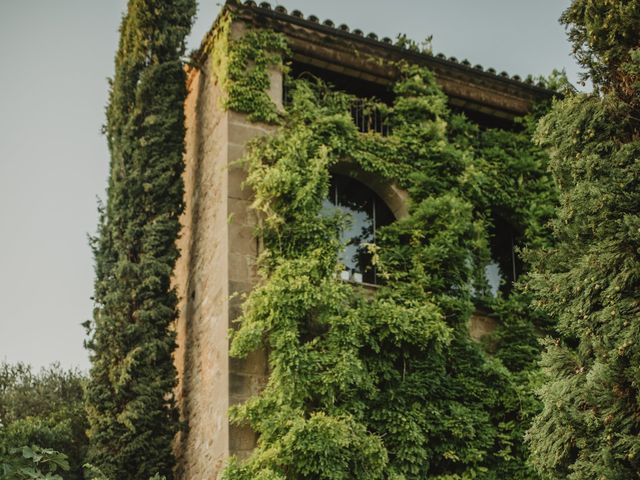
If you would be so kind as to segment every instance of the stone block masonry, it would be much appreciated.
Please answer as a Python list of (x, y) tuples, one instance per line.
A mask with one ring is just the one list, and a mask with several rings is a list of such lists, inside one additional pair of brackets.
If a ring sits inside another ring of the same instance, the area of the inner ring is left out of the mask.
[[(252, 194), (243, 184), (247, 174), (238, 163), (251, 139), (271, 132), (271, 127), (249, 122), (244, 115), (225, 111), (223, 107), (223, 92), (213, 76), (209, 60), (201, 69), (190, 71), (188, 96), (185, 107), (187, 129), (184, 179), (186, 208), (182, 219), (183, 229), (179, 244), (181, 256), (176, 268), (175, 282), (180, 298), (180, 315), (176, 326), (178, 347), (175, 360), (179, 375), (177, 397), (184, 428), (175, 441), (175, 452), (178, 459), (177, 479), (217, 479), (229, 455), (247, 456), (255, 446), (256, 436), (249, 428), (229, 425), (228, 410), (231, 405), (247, 400), (265, 385), (267, 378), (267, 360), (264, 352), (256, 352), (245, 359), (229, 359), (229, 332), (241, 310), (242, 294), (250, 291), (256, 283), (256, 260), (259, 246), (254, 233), (257, 221), (250, 207)], [(270, 94), (277, 105), (282, 106), (282, 74), (273, 69)]]

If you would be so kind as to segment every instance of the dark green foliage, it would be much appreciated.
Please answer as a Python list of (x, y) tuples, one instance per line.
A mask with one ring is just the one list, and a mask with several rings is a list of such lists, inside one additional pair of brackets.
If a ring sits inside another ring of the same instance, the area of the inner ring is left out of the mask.
[(176, 295), (170, 283), (178, 251), (175, 244), (180, 228), (179, 219), (183, 206), (183, 162), (185, 78), (181, 56), (195, 10), (194, 0), (153, 1), (130, 0), (121, 28), (120, 46), (116, 58), (116, 73), (112, 82), (106, 129), (111, 156), (111, 167), (107, 202), (102, 214), (98, 235), (93, 244), (96, 259), (95, 310), (88, 347), (91, 351), (92, 368), (87, 393), (90, 447), (88, 459), (110, 477), (121, 479), (147, 478), (157, 473), (171, 477), (174, 461), (170, 444), (179, 426), (173, 391), (177, 377), (171, 358), (176, 343), (171, 326), (176, 316)]
[(11, 450), (26, 445), (38, 445), (47, 447), (63, 453), (69, 458), (70, 470), (64, 477), (70, 480), (82, 478), (82, 466), (86, 449), (87, 439), (85, 431), (88, 426), (83, 404), (83, 384), (85, 379), (79, 372), (72, 370), (66, 371), (55, 365), (36, 374), (32, 372), (31, 368), (22, 364), (12, 365), (3, 362), (0, 366), (0, 446), (9, 457), (21, 458), (22, 449), (17, 456), (9, 454)]
[(537, 255), (537, 271), (531, 282), (541, 308), (558, 319), (558, 338), (548, 344), (543, 364), (550, 378), (541, 393), (546, 408), (530, 433), (537, 465), (557, 478), (637, 478), (640, 445), (638, 441), (640, 430), (637, 369), (640, 361), (637, 341), (640, 327), (638, 293), (638, 234), (640, 203), (638, 188), (640, 143), (621, 141), (633, 120), (625, 117), (625, 106), (609, 96), (603, 98), (582, 94), (567, 99), (557, 105), (541, 125), (540, 138), (552, 148), (552, 167), (561, 189), (561, 208), (553, 229), (560, 242), (556, 248), (546, 250)]
[(587, 67), (597, 90), (592, 94), (574, 94), (557, 103), (540, 124), (536, 138), (550, 151), (552, 172), (560, 189), (560, 208), (552, 229), (558, 244), (533, 255), (536, 267), (529, 284), (541, 309), (557, 320), (557, 333), (547, 342), (542, 364), (548, 377), (540, 392), (545, 407), (529, 432), (534, 464), (550, 478), (580, 480), (592, 479), (625, 480), (640, 478), (640, 295), (640, 188), (640, 133), (637, 104), (640, 91), (636, 74), (640, 69), (637, 51), (640, 46), (639, 1), (617, 2), (593, 0), (574, 2), (563, 16), (578, 50), (578, 57)]
[(638, 67), (640, 52), (640, 5), (637, 1), (593, 0), (574, 0), (561, 17), (561, 22), (567, 26), (570, 40), (573, 44), (573, 52), (577, 59), (587, 70), (585, 77), (592, 80), (596, 89), (613, 89), (623, 96), (625, 102), (638, 106), (637, 90), (640, 79), (640, 71)]
[[(270, 378), (264, 392), (232, 410), (233, 421), (248, 424), (260, 434), (258, 448), (245, 464), (233, 460), (225, 473), (227, 479), (424, 479), (530, 479), (537, 478), (525, 463), (527, 452), (522, 440), (523, 432), (538, 407), (530, 391), (538, 349), (527, 297), (484, 299), (504, 322), (494, 346), (494, 359), (468, 336), (467, 323), (474, 306), (472, 299), (487, 290), (482, 272), (489, 257), (487, 228), (495, 211), (516, 223), (522, 236), (521, 246), (546, 243), (544, 224), (554, 201), (553, 186), (545, 175), (546, 157), (529, 140), (528, 133), (480, 131), (463, 117), (450, 114), (445, 97), (428, 71), (404, 66), (402, 80), (395, 86), (396, 100), (392, 106), (377, 105), (393, 128), (393, 135), (360, 134), (348, 114), (351, 98), (322, 85), (290, 80), (291, 103), (284, 115), (284, 126), (274, 135), (256, 140), (248, 154), (249, 183), (255, 193), (254, 207), (260, 212), (265, 250), (260, 261), (263, 282), (247, 298), (238, 330), (234, 334), (230, 354), (241, 357), (260, 347), (269, 350)], [(379, 232), (378, 244), (370, 246), (386, 282), (372, 299), (337, 279), (339, 243), (337, 231), (344, 219), (323, 217), (319, 211), (328, 191), (330, 167), (347, 158), (364, 170), (406, 187), (412, 196), (411, 214)]]
[[(3, 480), (64, 480), (59, 474), (70, 470), (69, 463), (65, 455), (52, 449), (44, 449), (36, 446), (32, 447), (10, 448), (0, 445), (0, 477)], [(82, 477), (69, 476), (73, 474), (64, 473), (66, 479)]]

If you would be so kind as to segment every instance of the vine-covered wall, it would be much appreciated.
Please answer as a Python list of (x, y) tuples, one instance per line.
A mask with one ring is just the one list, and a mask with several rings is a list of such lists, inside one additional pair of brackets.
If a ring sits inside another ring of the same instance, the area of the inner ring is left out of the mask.
[[(260, 282), (244, 302), (238, 330), (233, 334), (230, 354), (241, 358), (261, 348), (268, 352), (270, 377), (262, 392), (231, 410), (232, 422), (251, 426), (259, 435), (258, 446), (246, 461), (231, 460), (225, 474), (228, 479), (306, 479), (391, 478), (398, 479), (537, 478), (527, 465), (523, 434), (539, 407), (531, 392), (537, 380), (537, 332), (546, 327), (545, 319), (533, 313), (525, 291), (492, 297), (484, 271), (490, 260), (490, 231), (497, 218), (508, 222), (516, 232), (520, 248), (548, 243), (545, 225), (555, 203), (555, 187), (546, 172), (546, 156), (530, 142), (530, 122), (525, 121), (519, 131), (484, 130), (448, 108), (446, 98), (430, 72), (412, 65), (401, 65), (392, 106), (370, 101), (370, 107), (381, 111), (392, 134), (359, 133), (349, 114), (352, 98), (320, 82), (287, 79), (292, 102), (280, 113), (266, 95), (269, 68), (277, 67), (288, 50), (283, 36), (267, 30), (249, 30), (242, 38), (230, 41), (228, 56), (220, 55), (214, 65), (224, 65), (226, 72), (227, 107), (255, 120), (281, 125), (274, 133), (253, 141), (244, 160), (254, 198), (253, 207), (261, 219), (259, 232), (263, 247), (259, 262)], [(321, 214), (321, 203), (328, 193), (331, 167), (344, 160), (410, 192), (409, 215), (381, 230), (377, 244), (370, 247), (384, 283), (372, 297), (338, 279), (339, 228), (349, 219)], [(488, 309), (500, 327), (483, 345), (470, 340), (468, 319), (478, 305)]]

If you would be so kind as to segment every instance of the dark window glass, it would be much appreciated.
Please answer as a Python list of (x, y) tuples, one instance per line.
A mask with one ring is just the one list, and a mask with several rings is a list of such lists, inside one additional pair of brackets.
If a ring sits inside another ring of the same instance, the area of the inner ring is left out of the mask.
[(486, 277), (489, 283), (491, 293), (495, 296), (499, 290), (505, 294), (511, 293), (514, 283), (522, 272), (522, 265), (521, 261), (516, 254), (515, 247), (517, 234), (515, 230), (507, 221), (503, 220), (498, 217), (494, 217), (493, 222), (493, 227), (490, 231), (490, 243), (492, 262), (486, 266), (485, 271)]
[(384, 202), (371, 190), (361, 183), (349, 177), (341, 175), (332, 175), (328, 198), (323, 202), (323, 212), (328, 215), (336, 213), (336, 210), (348, 216), (349, 223), (341, 232), (341, 240), (345, 246), (340, 256), (341, 263), (345, 266), (345, 270), (341, 273), (341, 277), (345, 280), (375, 284), (379, 283), (367, 244), (373, 244), (376, 240), (376, 229), (389, 224), (394, 220), (393, 214)]

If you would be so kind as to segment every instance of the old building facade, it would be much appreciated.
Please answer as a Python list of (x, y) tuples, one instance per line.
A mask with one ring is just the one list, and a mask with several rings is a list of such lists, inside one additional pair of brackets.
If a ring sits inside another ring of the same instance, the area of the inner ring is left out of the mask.
[[(189, 69), (189, 95), (185, 106), (187, 129), (185, 162), (186, 210), (182, 219), (184, 227), (179, 243), (182, 254), (176, 269), (176, 283), (181, 300), (176, 360), (180, 381), (177, 391), (181, 414), (187, 428), (176, 441), (180, 479), (215, 479), (229, 455), (247, 456), (255, 445), (255, 436), (249, 429), (229, 425), (227, 411), (231, 405), (242, 402), (260, 390), (269, 375), (265, 352), (256, 352), (245, 360), (230, 359), (228, 332), (239, 313), (244, 294), (252, 290), (258, 279), (254, 268), (261, 243), (255, 235), (256, 218), (251, 208), (252, 194), (243, 184), (245, 173), (237, 163), (245, 152), (249, 141), (258, 136), (271, 134), (275, 126), (247, 120), (248, 116), (224, 109), (225, 79), (215, 75), (215, 50), (228, 48), (220, 34), (220, 19), (214, 26), (195, 57), (198, 64)], [(481, 125), (509, 128), (515, 118), (528, 112), (534, 102), (550, 97), (550, 92), (539, 86), (464, 62), (402, 48), (385, 39), (314, 17), (305, 17), (299, 12), (249, 1), (243, 4), (227, 1), (220, 18), (230, 18), (230, 38), (239, 38), (250, 29), (268, 28), (286, 35), (292, 54), (289, 59), (291, 75), (299, 76), (310, 73), (358, 96), (375, 96), (384, 99), (390, 95), (388, 87), (399, 73), (391, 66), (401, 60), (425, 66), (434, 72), (453, 109), (462, 111)], [(407, 193), (393, 185), (388, 185), (345, 164), (338, 168), (337, 174), (356, 179), (377, 194), (397, 219), (406, 214)], [(282, 70), (273, 67), (270, 72), (269, 97), (279, 109), (285, 101)], [(472, 336), (479, 337), (491, 328), (491, 320), (478, 315), (470, 325)]]

